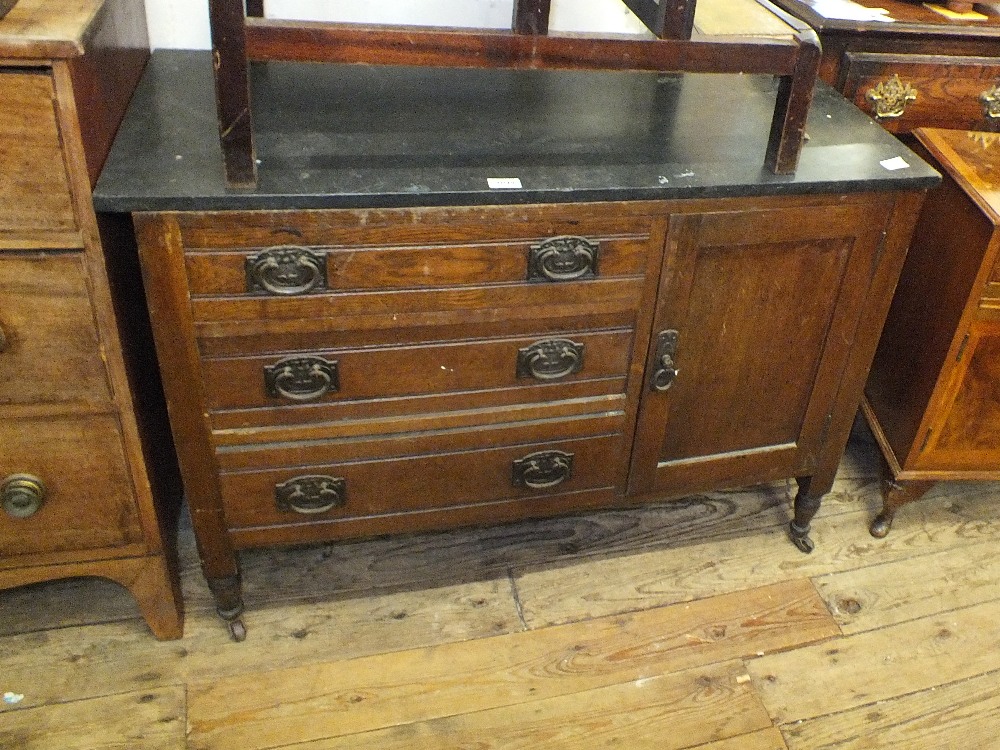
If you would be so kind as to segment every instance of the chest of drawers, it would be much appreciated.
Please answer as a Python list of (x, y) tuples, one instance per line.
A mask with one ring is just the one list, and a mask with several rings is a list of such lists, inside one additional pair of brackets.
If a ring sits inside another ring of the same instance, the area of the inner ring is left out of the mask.
[(171, 480), (170, 457), (153, 446), (163, 444), (163, 432), (155, 439), (155, 409), (132, 408), (139, 387), (156, 380), (155, 367), (144, 361), (127, 368), (123, 348), (141, 337), (141, 292), (133, 286), (115, 284), (128, 273), (104, 247), (91, 202), (91, 189), (148, 55), (141, 2), (82, 2), (72, 6), (44, 0), (22, 0), (0, 22), (0, 248), (0, 574), (0, 589), (60, 578), (100, 575), (129, 588), (152, 631), (161, 639), (181, 636), (181, 612), (176, 579), (167, 562), (160, 525), (169, 509), (157, 506)]
[[(809, 522), (831, 486), (919, 205), (935, 174), (827, 88), (813, 105), (817, 124), (796, 179), (762, 178), (755, 150), (724, 139), (766, 140), (773, 94), (767, 80), (550, 75), (285, 66), (269, 67), (260, 78), (274, 117), (255, 124), (262, 145), (261, 188), (240, 194), (226, 190), (211, 112), (211, 70), (199, 56), (156, 54), (96, 195), (102, 210), (129, 211), (134, 225), (171, 418), (204, 572), (235, 637), (242, 637), (239, 549), (507, 521), (597, 508), (663, 501), (699, 491), (793, 477), (800, 483), (791, 529), (797, 545), (810, 551)], [(718, 131), (697, 104), (736, 85), (755, 109), (750, 128)], [(313, 75), (357, 96), (357, 113), (334, 125), (310, 108), (320, 87)], [(527, 183), (570, 184), (572, 188), (485, 194), (468, 186), (516, 169)], [(207, 116), (171, 124), (171, 137), (149, 156), (142, 135), (157, 129), (155, 111), (199, 112)], [(905, 153), (911, 167), (901, 177), (878, 161)], [(868, 138), (860, 146), (825, 141), (857, 132)], [(411, 106), (411, 91), (421, 91), (421, 108), (448, 107), (448, 115)], [(574, 86), (581, 84), (590, 97), (578, 115)], [(608, 105), (598, 119), (584, 113), (594, 101)], [(156, 181), (144, 180), (150, 164), (164, 166)], [(646, 141), (632, 127), (645, 110)], [(724, 141), (699, 152), (709, 131)], [(485, 96), (499, 86), (509, 99)]]
[(884, 507), (870, 529), (876, 537), (888, 534), (896, 511), (907, 502), (918, 499), (938, 481), (958, 479), (1000, 479), (1000, 403), (996, 391), (1000, 361), (1000, 271), (997, 266), (1000, 249), (1000, 159), (995, 155), (1000, 137), (991, 133), (922, 129), (915, 134), (931, 160), (940, 165), (945, 176), (942, 186), (931, 193), (921, 215), (866, 389), (864, 410), (885, 456)]
[(823, 48), (820, 76), (891, 132), (905, 134), (918, 127), (930, 127), (990, 131), (1000, 126), (1000, 16), (992, 15), (982, 20), (951, 20), (920, 3), (907, 0), (861, 0), (860, 5), (885, 9), (893, 22), (863, 21), (826, 17), (821, 3), (805, 0), (775, 0), (778, 4), (807, 22), (819, 33)]

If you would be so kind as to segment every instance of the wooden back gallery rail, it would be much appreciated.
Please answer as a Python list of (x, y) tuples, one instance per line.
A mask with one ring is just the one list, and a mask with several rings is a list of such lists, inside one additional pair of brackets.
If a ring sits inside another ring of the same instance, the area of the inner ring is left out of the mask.
[(696, 0), (624, 0), (625, 4), (656, 37), (620, 35), (608, 36), (575, 33), (571, 36), (548, 35), (550, 0), (514, 0), (511, 30), (371, 25), (265, 19), (261, 0), (209, 0), (219, 126), (227, 182), (234, 187), (253, 187), (257, 182), (249, 82), (249, 61), (289, 61), (484, 68), (626, 70), (699, 73), (770, 74), (780, 78), (764, 163), (774, 174), (794, 174), (802, 146), (805, 123), (820, 62), (820, 42), (812, 29), (765, 0), (755, 0), (791, 28), (787, 36), (749, 36), (692, 35)]

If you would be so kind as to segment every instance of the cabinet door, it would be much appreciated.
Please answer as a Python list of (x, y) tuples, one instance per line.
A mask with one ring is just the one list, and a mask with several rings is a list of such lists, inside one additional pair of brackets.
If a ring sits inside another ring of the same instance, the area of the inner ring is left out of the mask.
[(785, 477), (810, 475), (823, 442), (845, 363), (859, 325), (859, 318), (874, 271), (889, 208), (885, 201), (853, 202), (833, 197), (829, 205), (754, 209), (672, 217), (640, 409), (629, 494), (652, 492), (687, 493), (712, 487), (739, 486)]

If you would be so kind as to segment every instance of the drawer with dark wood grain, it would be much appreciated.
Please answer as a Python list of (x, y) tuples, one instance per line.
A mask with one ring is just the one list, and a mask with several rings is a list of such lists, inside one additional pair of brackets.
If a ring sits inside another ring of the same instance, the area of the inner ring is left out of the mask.
[(70, 252), (61, 254), (36, 253), (0, 254), (0, 404), (71, 403), (81, 404), (108, 403), (112, 399), (104, 363), (82, 254)]
[(0, 519), (0, 560), (20, 555), (118, 547), (142, 541), (142, 532), (131, 489), (132, 485), (117, 419), (112, 415), (91, 414), (78, 416), (33, 417), (29, 419), (6, 418), (0, 422), (0, 493), (3, 503)]
[[(624, 392), (633, 336), (631, 329), (567, 331), (542, 335), (434, 342), (412, 345), (390, 345), (280, 352), (268, 354), (202, 359), (207, 405), (219, 427), (273, 422), (276, 418), (285, 423), (343, 418), (354, 409), (337, 407), (345, 402), (367, 401), (366, 410), (375, 409), (384, 415), (468, 408), (470, 394), (486, 391), (487, 399), (475, 402), (479, 405), (576, 398)], [(281, 412), (280, 416), (253, 413), (276, 408)]]
[(54, 86), (50, 73), (41, 70), (19, 69), (15, 71), (0, 71), (0, 159), (0, 250), (45, 247), (82, 248), (83, 244), (71, 196), (68, 172), (64, 157), (56, 111)]
[[(378, 518), (424, 512), (437, 509), (478, 508), (483, 521), (489, 518), (489, 508), (509, 500), (524, 501), (600, 490), (609, 498), (623, 489), (625, 445), (622, 433), (555, 438), (544, 431), (534, 434), (535, 440), (493, 447), (483, 440), (479, 449), (447, 451), (428, 450), (409, 455), (386, 456), (377, 450), (372, 453), (376, 458), (337, 462), (338, 445), (330, 445), (331, 462), (238, 471), (223, 471), (220, 479), (226, 523), (230, 529), (312, 524), (332, 524), (364, 521), (368, 533), (378, 533)], [(258, 457), (266, 464), (269, 454)], [(522, 429), (522, 437), (529, 437), (529, 431)], [(440, 436), (446, 444), (450, 436)]]
[(315, 212), (178, 216), (177, 237), (185, 253), (186, 270), (195, 321), (267, 321), (388, 316), (408, 324), (453, 322), (467, 318), (498, 319), (497, 310), (534, 311), (537, 315), (554, 308), (591, 309), (597, 299), (604, 309), (636, 310), (651, 252), (657, 251), (664, 231), (649, 216), (575, 207), (489, 207), (485, 208)]
[(916, 127), (935, 127), (970, 130), (994, 130), (1000, 127), (1000, 57), (971, 57), (893, 53), (847, 52), (844, 58), (838, 87), (846, 97), (892, 132), (905, 133)]

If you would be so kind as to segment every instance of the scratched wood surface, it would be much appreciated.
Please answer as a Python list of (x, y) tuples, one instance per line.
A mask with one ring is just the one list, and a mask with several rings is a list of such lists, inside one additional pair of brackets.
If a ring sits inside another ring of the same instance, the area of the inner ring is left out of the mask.
[(874, 540), (866, 525), (879, 506), (876, 453), (869, 435), (857, 429), (833, 490), (814, 524), (817, 552), (803, 556), (784, 538), (793, 488), (784, 483), (711, 494), (660, 506), (452, 532), (243, 553), (249, 637), (233, 644), (214, 615), (187, 526), (181, 532), (182, 581), (188, 613), (182, 641), (153, 640), (129, 596), (113, 583), (89, 580), (55, 582), (0, 593), (0, 693), (10, 693), (0, 707), (0, 748), (135, 748), (155, 750), (294, 750), (587, 748), (612, 747), (714, 750), (792, 750), (950, 747), (1000, 748), (1000, 566), (994, 554), (1000, 539), (999, 488), (989, 483), (943, 483), (902, 512), (887, 539)]

